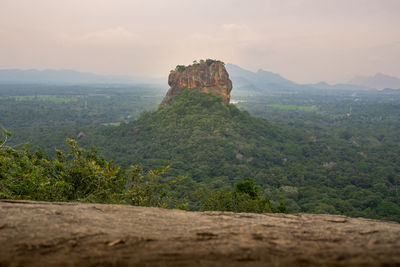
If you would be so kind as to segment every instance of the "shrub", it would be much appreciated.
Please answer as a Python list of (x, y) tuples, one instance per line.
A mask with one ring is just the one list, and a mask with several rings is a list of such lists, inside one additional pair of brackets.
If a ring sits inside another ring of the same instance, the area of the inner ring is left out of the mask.
[(270, 202), (269, 198), (261, 196), (259, 187), (255, 184), (252, 178), (247, 178), (243, 181), (240, 181), (235, 184), (233, 193), (223, 189), (216, 192), (210, 195), (202, 200), (202, 210), (204, 211), (209, 210), (220, 211), (243, 212), (260, 213), (277, 212), (286, 213), (286, 207), (282, 201), (277, 207), (272, 206)]
[(177, 65), (175, 69), (175, 71), (180, 72), (182, 72), (187, 68), (183, 65)]
[(44, 201), (75, 201), (105, 203), (128, 203), (134, 205), (165, 207), (185, 206), (184, 203), (178, 203), (170, 195), (172, 185), (182, 180), (183, 177), (167, 181), (160, 182), (160, 178), (170, 166), (145, 172), (138, 166), (133, 166), (127, 171), (116, 165), (111, 161), (106, 161), (103, 155), (98, 155), (98, 150), (94, 147), (89, 151), (79, 147), (76, 141), (72, 139), (67, 139), (69, 146), (69, 153), (65, 155), (62, 151), (56, 150), (56, 158), (52, 159), (43, 154), (39, 148), (35, 153), (30, 150), (29, 144), (18, 150), (5, 146), (6, 137), (10, 135), (8, 132), (2, 131), (4, 137), (0, 141), (0, 198), (7, 199), (24, 199)]

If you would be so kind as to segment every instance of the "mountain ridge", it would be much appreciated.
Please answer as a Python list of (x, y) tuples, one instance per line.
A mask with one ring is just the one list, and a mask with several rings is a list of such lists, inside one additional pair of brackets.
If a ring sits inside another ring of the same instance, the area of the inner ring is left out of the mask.
[(226, 66), (235, 87), (236, 92), (243, 93), (243, 91), (251, 91), (258, 93), (280, 91), (285, 91), (292, 92), (296, 91), (324, 90), (378, 90), (375, 88), (360, 84), (341, 83), (335, 84), (330, 84), (326, 82), (321, 82), (310, 84), (300, 84), (287, 79), (279, 74), (260, 69), (256, 72), (250, 71), (233, 64), (229, 63)]
[[(265, 91), (284, 90), (290, 91), (297, 90), (323, 89), (338, 90), (367, 90), (400, 89), (400, 79), (396, 77), (378, 73), (373, 76), (357, 76), (348, 82), (333, 84), (329, 84), (325, 82), (321, 82), (310, 84), (300, 84), (285, 78), (280, 74), (260, 69), (255, 72), (251, 71), (229, 62), (226, 66), (230, 78), (235, 86), (236, 90), (261, 92)], [(15, 69), (0, 69), (0, 83), (9, 83), (14, 84), (21, 83), (74, 84), (149, 84), (164, 85), (167, 77), (146, 77), (102, 75), (89, 72), (84, 72), (68, 69), (46, 69), (42, 70), (32, 69)]]
[(274, 73), (270, 72), (260, 69), (256, 72), (250, 71), (233, 64), (229, 63), (226, 64), (226, 68), (235, 87), (235, 90), (242, 90), (246, 88), (250, 88), (256, 91), (262, 91), (266, 89), (273, 90), (279, 88), (287, 90), (292, 90), (299, 86), (299, 85), (291, 81), (286, 79), (279, 74)]
[(351, 84), (369, 87), (375, 88), (379, 90), (388, 89), (400, 89), (400, 78), (399, 78), (381, 73), (377, 73), (373, 76), (361, 76), (361, 75), (354, 77), (351, 81), (350, 79), (349, 84)]

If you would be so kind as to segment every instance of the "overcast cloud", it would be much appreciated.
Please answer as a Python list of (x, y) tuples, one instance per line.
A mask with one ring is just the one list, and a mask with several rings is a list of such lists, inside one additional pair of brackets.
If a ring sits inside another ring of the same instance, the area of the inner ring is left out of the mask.
[(236, 64), (254, 71), (260, 68), (278, 73), (295, 81), (305, 83), (321, 81), (343, 82), (358, 74), (370, 75), (379, 72), (400, 77), (400, 0), (204, 0), (200, 1), (182, 0), (0, 0), (0, 68), (72, 69), (107, 74), (146, 76), (167, 76), (170, 70), (178, 64), (190, 64), (194, 59), (213, 58)]

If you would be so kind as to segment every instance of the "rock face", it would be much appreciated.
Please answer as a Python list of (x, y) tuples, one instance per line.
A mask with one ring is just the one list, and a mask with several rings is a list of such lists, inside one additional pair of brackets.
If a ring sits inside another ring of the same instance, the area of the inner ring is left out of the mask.
[(192, 212), (120, 205), (112, 205), (0, 200), (0, 266), (241, 266), (400, 266), (400, 223), (331, 215), (303, 214), (261, 214), (218, 212)]
[(232, 83), (226, 70), (223, 63), (218, 61), (210, 62), (197, 63), (189, 66), (177, 66), (177, 69), (171, 72), (168, 79), (168, 84), (171, 86), (161, 104), (162, 105), (168, 104), (172, 97), (180, 92), (185, 88), (207, 93), (212, 93), (222, 97), (225, 103), (229, 103), (230, 99), (230, 93), (232, 89)]

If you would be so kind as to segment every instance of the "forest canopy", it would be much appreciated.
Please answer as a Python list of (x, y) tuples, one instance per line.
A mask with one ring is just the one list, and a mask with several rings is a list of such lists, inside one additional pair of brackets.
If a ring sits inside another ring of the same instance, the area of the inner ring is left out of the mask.
[(77, 139), (78, 145), (88, 151), (94, 144), (109, 162), (113, 157), (115, 164), (126, 170), (132, 165), (140, 164), (145, 177), (149, 170), (171, 165), (167, 172), (160, 177), (159, 182), (184, 176), (183, 180), (171, 186), (171, 197), (188, 204), (187, 209), (202, 210), (202, 199), (220, 191), (233, 192), (235, 183), (242, 181), (247, 177), (252, 177), (255, 184), (260, 187), (260, 196), (268, 198), (273, 206), (277, 207), (283, 199), (288, 212), (326, 213), (400, 221), (400, 133), (400, 94), (396, 92), (331, 90), (287, 91), (283, 88), (249, 93), (239, 86), (232, 92), (232, 99), (235, 105), (224, 105), (215, 97), (190, 95), (190, 99), (176, 98), (177, 103), (154, 112), (166, 91), (157, 88), (116, 86), (111, 87), (28, 85), (0, 85), (0, 124), (15, 133), (8, 140), (7, 145), (21, 151), (25, 142), (30, 142), (33, 152), (39, 146), (43, 154), (53, 161), (57, 156), (54, 147), (66, 155), (70, 155), (69, 144), (65, 142), (66, 138)]

